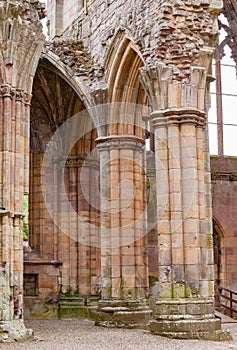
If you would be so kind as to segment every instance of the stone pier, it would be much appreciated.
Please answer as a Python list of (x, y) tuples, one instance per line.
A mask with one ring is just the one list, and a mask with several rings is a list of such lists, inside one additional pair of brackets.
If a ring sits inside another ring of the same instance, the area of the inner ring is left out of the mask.
[(151, 298), (151, 303), (154, 314), (154, 319), (150, 324), (151, 333), (177, 338), (201, 338), (219, 340), (228, 338), (228, 334), (222, 332), (220, 320), (215, 318), (214, 307), (214, 278), (212, 233), (210, 224), (211, 212), (207, 194), (208, 182), (211, 176), (207, 172), (209, 160), (206, 154), (205, 136), (206, 120), (205, 100), (206, 76), (212, 52), (208, 50), (201, 54), (208, 66), (191, 67), (189, 82), (183, 83), (175, 81), (173, 67), (159, 63), (153, 67), (141, 69), (141, 79), (154, 106), (150, 118), (154, 128), (155, 140), (155, 149), (158, 231), (158, 245), (159, 293)]
[(22, 340), (30, 336), (31, 332), (25, 328), (23, 320), (23, 201), (24, 194), (28, 193), (29, 171), (29, 138), (30, 106), (32, 81), (43, 44), (44, 37), (39, 19), (44, 13), (42, 5), (37, 1), (31, 5), (29, 1), (0, 1), (1, 40), (0, 77), (0, 135), (1, 142), (0, 149), (0, 239), (1, 243), (0, 250), (0, 342), (7, 342), (17, 340)]
[(97, 139), (100, 154), (101, 216), (101, 278), (102, 282), (101, 297), (98, 308), (98, 318), (96, 324), (101, 325), (134, 328), (147, 328), (151, 313), (146, 300), (148, 295), (148, 267), (146, 249), (147, 244), (145, 235), (146, 217), (145, 187), (144, 156), (144, 140), (134, 136), (112, 136)]

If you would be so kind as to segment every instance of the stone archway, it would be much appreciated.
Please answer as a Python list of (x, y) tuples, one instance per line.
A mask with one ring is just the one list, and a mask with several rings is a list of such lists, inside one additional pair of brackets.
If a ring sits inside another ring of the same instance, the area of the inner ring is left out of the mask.
[[(97, 133), (81, 97), (68, 83), (61, 72), (44, 57), (38, 66), (33, 86), (33, 95), (31, 107), (30, 140), (30, 182), (29, 205), (29, 248), (26, 252), (24, 264), (25, 284), (25, 313), (27, 317), (77, 316), (88, 302), (88, 298), (92, 295), (96, 295), (98, 290), (98, 279), (100, 271), (100, 252), (97, 235), (99, 204), (98, 192), (96, 187), (98, 182), (99, 162), (95, 148), (95, 141)], [(51, 167), (45, 169), (45, 154), (56, 133), (61, 133), (59, 144), (55, 143), (56, 152), (53, 156)], [(45, 192), (43, 182), (45, 177), (51, 177), (50, 188)], [(85, 227), (81, 227), (80, 220), (89, 223), (93, 222), (93, 227), (87, 232)], [(63, 128), (69, 122), (68, 132), (64, 135)], [(83, 236), (87, 237), (85, 241), (81, 241)], [(66, 190), (63, 198), (62, 189)], [(57, 214), (58, 220), (54, 219)]]
[(148, 270), (147, 247), (147, 233), (146, 229), (147, 219), (146, 193), (145, 134), (145, 124), (143, 118), (144, 110), (148, 108), (145, 103), (146, 99), (146, 94), (142, 85), (139, 80), (139, 68), (143, 66), (143, 59), (138, 48), (124, 29), (117, 32), (111, 45), (105, 64), (105, 76), (108, 86), (108, 102), (110, 106), (106, 126), (97, 141), (97, 147), (100, 153), (101, 179), (101, 260), (102, 264), (101, 269), (102, 291), (98, 307), (98, 315), (97, 324), (110, 326), (115, 325), (133, 327), (146, 327), (151, 314), (146, 299), (148, 295)]
[(218, 286), (223, 286), (224, 282), (224, 270), (225, 272), (224, 265), (223, 242), (224, 235), (221, 226), (217, 221), (216, 219), (213, 219), (213, 240), (214, 260), (214, 274), (215, 284), (218, 288)]

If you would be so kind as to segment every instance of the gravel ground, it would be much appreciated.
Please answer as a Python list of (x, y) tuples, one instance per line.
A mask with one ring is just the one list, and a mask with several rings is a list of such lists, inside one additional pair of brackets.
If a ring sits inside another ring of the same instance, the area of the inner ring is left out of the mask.
[(89, 350), (157, 350), (221, 350), (233, 349), (237, 350), (237, 323), (224, 324), (222, 328), (230, 330), (233, 337), (233, 341), (227, 342), (220, 342), (193, 340), (175, 340), (149, 334), (150, 333), (139, 330), (113, 329), (109, 329), (101, 327), (96, 327), (93, 322), (86, 320), (78, 320), (64, 321), (55, 320), (33, 320), (25, 322), (27, 327), (33, 329), (35, 337), (34, 341), (30, 341), (22, 343), (6, 344), (0, 344), (0, 349), (9, 350), (16, 350), (20, 349), (25, 350)]

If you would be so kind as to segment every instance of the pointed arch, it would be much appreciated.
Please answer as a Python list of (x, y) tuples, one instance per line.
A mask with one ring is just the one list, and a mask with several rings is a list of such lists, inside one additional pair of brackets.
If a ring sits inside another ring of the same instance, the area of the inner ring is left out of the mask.
[[(109, 49), (105, 63), (106, 80), (108, 84), (108, 92), (109, 102), (113, 104), (118, 104), (111, 114), (111, 121), (114, 125), (111, 131), (112, 134), (131, 134), (144, 139), (144, 134), (142, 118), (142, 113), (137, 106), (147, 106), (147, 97), (139, 78), (139, 69), (144, 65), (144, 61), (138, 46), (134, 42), (127, 34), (124, 29), (120, 29), (116, 34)], [(118, 126), (114, 126), (117, 122)]]
[[(139, 68), (144, 65), (144, 61), (140, 51), (138, 47), (132, 40), (124, 31), (126, 30), (120, 29), (116, 34), (112, 42), (105, 61), (106, 79), (108, 83), (109, 94), (109, 98), (110, 102), (119, 102), (124, 101), (132, 103), (137, 103), (138, 98), (137, 98), (140, 87), (141, 88), (139, 80)], [(132, 91), (137, 93), (132, 95)]]
[(216, 286), (220, 285), (221, 286), (225, 285), (225, 266), (224, 245), (224, 231), (221, 224), (219, 222), (216, 218), (213, 218), (213, 241), (214, 261), (214, 271), (215, 277), (214, 275)]
[(90, 99), (89, 100), (90, 94), (88, 90), (85, 85), (81, 82), (79, 77), (76, 77), (74, 73), (70, 68), (66, 66), (60, 61), (58, 56), (53, 53), (53, 52), (48, 51), (42, 53), (42, 58), (44, 58), (51, 63), (52, 67), (54, 67), (58, 75), (70, 85), (72, 89), (76, 92), (78, 96), (88, 110), (93, 105)]

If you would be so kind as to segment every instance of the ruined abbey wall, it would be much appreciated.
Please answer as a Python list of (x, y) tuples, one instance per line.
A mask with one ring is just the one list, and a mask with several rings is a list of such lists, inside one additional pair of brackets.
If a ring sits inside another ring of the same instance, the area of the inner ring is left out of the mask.
[[(217, 24), (212, 18), (212, 13), (216, 11), (221, 5), (221, 1), (211, 2), (211, 6), (208, 2), (198, 1), (176, 1), (172, 2), (160, 1), (154, 2), (141, 0), (134, 2), (134, 6), (127, 2), (111, 1), (96, 1), (86, 3), (86, 7), (82, 7), (81, 15), (77, 17), (79, 11), (74, 11), (74, 24), (63, 33), (63, 37), (66, 39), (82, 40), (83, 44), (93, 59), (95, 64), (95, 70), (102, 69), (101, 75), (105, 68), (109, 53), (111, 49), (111, 44), (119, 30), (124, 30), (128, 36), (137, 45), (146, 64), (152, 64), (157, 60), (161, 60), (166, 64), (173, 64), (175, 68), (173, 79), (178, 81), (183, 80), (189, 80), (190, 66), (198, 63), (199, 59), (200, 50), (214, 45), (218, 31)], [(49, 21), (49, 33), (55, 33), (54, 26), (56, 16), (54, 12), (49, 11), (48, 17)], [(70, 1), (67, 6), (70, 7)]]
[[(207, 115), (209, 104), (210, 69), (218, 33), (217, 16), (222, 7), (222, 1), (201, 0), (165, 1), (64, 1), (48, 1), (49, 40), (44, 47), (39, 20), (45, 13), (38, 1), (10, 1), (0, 1), (3, 24), (1, 45), (5, 50), (1, 62), (3, 126), (4, 148), (1, 153), (2, 166), (1, 257), (1, 306), (0, 321), (5, 333), (0, 333), (0, 342), (24, 338), (27, 334), (23, 322), (22, 306), (23, 254), (22, 234), (23, 220), (23, 196), (29, 193), (29, 246), (25, 251), (25, 304), (28, 312), (35, 316), (92, 317), (97, 325), (148, 329), (154, 334), (171, 337), (221, 340), (228, 338), (228, 333), (222, 332), (219, 320), (215, 318), (214, 301), (214, 275), (210, 162), (207, 138)], [(15, 173), (16, 169), (22, 175), (18, 178)], [(15, 335), (16, 326), (22, 330)], [(147, 138), (150, 150), (146, 152)]]

